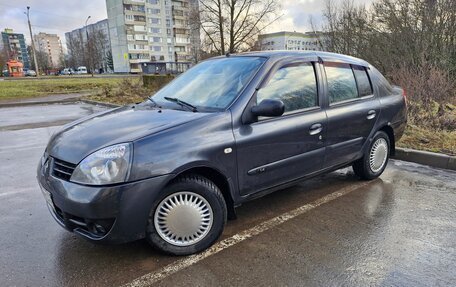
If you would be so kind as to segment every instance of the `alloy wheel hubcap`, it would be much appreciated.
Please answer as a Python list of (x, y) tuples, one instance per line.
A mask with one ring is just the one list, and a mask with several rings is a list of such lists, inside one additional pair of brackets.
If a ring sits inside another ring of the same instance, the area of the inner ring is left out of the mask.
[(388, 146), (387, 141), (383, 138), (378, 138), (374, 143), (372, 146), (370, 153), (369, 160), (370, 167), (372, 171), (373, 172), (377, 172), (381, 170), (384, 166), (386, 162), (388, 153)]
[(213, 212), (211, 207), (205, 198), (193, 192), (184, 191), (175, 193), (167, 197), (159, 203), (154, 215), (154, 222), (155, 228), (161, 238), (172, 245), (181, 246), (188, 246), (196, 243), (203, 239), (209, 232), (213, 223)]

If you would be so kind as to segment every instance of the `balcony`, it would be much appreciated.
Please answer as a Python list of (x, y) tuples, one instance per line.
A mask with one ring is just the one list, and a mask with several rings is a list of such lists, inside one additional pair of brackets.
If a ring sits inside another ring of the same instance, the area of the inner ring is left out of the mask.
[(181, 35), (185, 37), (188, 37), (190, 34), (190, 29), (186, 28), (173, 28), (174, 35)]

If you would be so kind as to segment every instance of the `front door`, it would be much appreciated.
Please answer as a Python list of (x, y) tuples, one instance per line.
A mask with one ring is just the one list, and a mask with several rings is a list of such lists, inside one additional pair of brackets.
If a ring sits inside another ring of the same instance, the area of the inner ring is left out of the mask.
[(266, 99), (275, 99), (283, 101), (285, 108), (285, 113), (281, 117), (271, 118), (260, 118), (254, 123), (242, 125), (234, 130), (238, 163), (238, 173), (240, 192), (243, 196), (249, 194), (282, 184), (318, 170), (322, 168), (324, 155), (324, 135), (327, 122), (325, 111), (321, 108), (320, 103), (316, 67), (319, 63), (309, 62), (296, 62), (284, 63), (273, 70), (267, 80), (255, 94), (257, 104)]

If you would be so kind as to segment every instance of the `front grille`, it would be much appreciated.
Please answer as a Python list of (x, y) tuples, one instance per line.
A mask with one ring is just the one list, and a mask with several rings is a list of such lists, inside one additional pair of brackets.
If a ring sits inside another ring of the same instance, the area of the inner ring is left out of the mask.
[(53, 161), (53, 166), (52, 170), (53, 176), (54, 176), (61, 179), (69, 181), (71, 177), (73, 172), (77, 165), (67, 162), (54, 158)]

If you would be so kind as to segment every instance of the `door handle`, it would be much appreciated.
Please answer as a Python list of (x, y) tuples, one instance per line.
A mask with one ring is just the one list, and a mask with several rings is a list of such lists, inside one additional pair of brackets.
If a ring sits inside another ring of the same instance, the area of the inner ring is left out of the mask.
[(321, 132), (323, 128), (322, 129), (322, 124), (318, 123), (314, 124), (309, 128), (309, 134), (311, 135), (315, 135), (320, 133)]
[(376, 111), (374, 110), (370, 110), (367, 114), (367, 119), (370, 120), (375, 118), (376, 116)]

